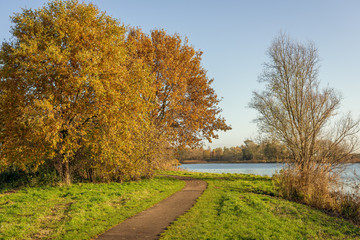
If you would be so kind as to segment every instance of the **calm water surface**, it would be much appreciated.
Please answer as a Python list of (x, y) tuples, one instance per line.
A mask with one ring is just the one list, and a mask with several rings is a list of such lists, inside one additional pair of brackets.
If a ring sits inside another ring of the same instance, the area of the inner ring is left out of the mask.
[(182, 164), (180, 167), (187, 170), (197, 172), (220, 173), (236, 173), (251, 174), (272, 176), (275, 172), (281, 169), (285, 165), (280, 163), (207, 163), (205, 164)]
[[(253, 174), (265, 176), (272, 176), (275, 172), (280, 170), (285, 165), (281, 163), (207, 163), (205, 164), (182, 164), (180, 167), (187, 170), (197, 172), (220, 173), (234, 173)], [(350, 180), (354, 179), (354, 171), (356, 171), (359, 175), (360, 171), (360, 163), (355, 163), (353, 164), (347, 164), (343, 176), (345, 179)]]

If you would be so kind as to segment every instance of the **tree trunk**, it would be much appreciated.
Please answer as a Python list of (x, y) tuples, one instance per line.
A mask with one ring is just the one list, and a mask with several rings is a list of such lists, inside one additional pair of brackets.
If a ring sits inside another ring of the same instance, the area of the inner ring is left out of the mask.
[(94, 169), (91, 167), (88, 169), (88, 176), (89, 180), (93, 183), (95, 183)]
[(62, 162), (62, 167), (61, 180), (64, 184), (69, 185), (71, 184), (71, 177), (70, 173), (69, 160), (64, 160), (66, 161)]

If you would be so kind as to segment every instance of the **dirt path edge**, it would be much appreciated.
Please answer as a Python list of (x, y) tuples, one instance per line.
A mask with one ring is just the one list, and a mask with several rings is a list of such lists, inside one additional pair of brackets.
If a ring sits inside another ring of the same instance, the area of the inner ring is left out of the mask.
[(168, 176), (187, 182), (184, 188), (146, 210), (143, 211), (132, 217), (127, 219), (96, 238), (99, 240), (138, 240), (142, 239), (150, 240), (159, 239), (161, 233), (166, 230), (166, 228), (180, 216), (184, 214), (194, 206), (198, 197), (201, 196), (204, 191), (207, 187), (207, 183), (205, 181), (188, 177), (180, 176)]

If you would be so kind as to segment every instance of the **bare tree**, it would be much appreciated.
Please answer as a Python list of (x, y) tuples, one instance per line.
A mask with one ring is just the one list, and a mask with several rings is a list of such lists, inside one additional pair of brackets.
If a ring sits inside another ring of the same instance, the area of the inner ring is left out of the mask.
[(333, 88), (326, 87), (321, 89), (318, 78), (319, 60), (318, 51), (314, 44), (310, 42), (303, 44), (293, 40), (285, 34), (280, 34), (273, 42), (268, 51), (270, 61), (264, 64), (263, 72), (258, 80), (266, 84), (266, 89), (261, 92), (254, 92), (249, 106), (260, 112), (256, 120), (260, 127), (261, 131), (283, 142), (288, 148), (295, 164), (300, 173), (309, 172), (319, 172), (328, 173), (332, 171), (342, 163), (348, 160), (357, 145), (357, 134), (359, 130), (359, 120), (353, 120), (349, 114), (342, 118), (337, 118), (341, 97)]

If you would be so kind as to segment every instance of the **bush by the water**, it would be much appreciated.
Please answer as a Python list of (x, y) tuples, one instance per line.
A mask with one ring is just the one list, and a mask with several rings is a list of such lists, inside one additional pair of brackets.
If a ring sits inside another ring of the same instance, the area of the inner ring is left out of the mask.
[(341, 171), (339, 169), (335, 169), (332, 171), (322, 171), (322, 168), (310, 168), (305, 171), (296, 165), (289, 165), (273, 176), (273, 182), (279, 195), (284, 198), (309, 205), (333, 214), (350, 220), (357, 224), (360, 224), (360, 206), (359, 185), (351, 185), (351, 190), (345, 191), (344, 188), (344, 183), (340, 178)]

